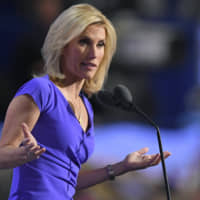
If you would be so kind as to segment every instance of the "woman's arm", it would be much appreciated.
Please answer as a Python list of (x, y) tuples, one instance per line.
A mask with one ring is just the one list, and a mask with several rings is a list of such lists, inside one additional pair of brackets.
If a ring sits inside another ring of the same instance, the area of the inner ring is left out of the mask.
[(25, 163), (29, 161), (39, 157), (45, 150), (44, 148), (40, 148), (37, 144), (35, 139), (30, 132), (33, 128), (39, 117), (40, 113), (39, 109), (32, 99), (29, 95), (22, 95), (13, 99), (10, 104), (7, 111), (2, 131), (2, 135), (0, 141), (0, 168), (12, 168)]
[[(108, 167), (93, 170), (84, 172), (80, 172), (78, 179), (77, 186), (77, 190), (84, 189), (91, 186), (98, 184), (115, 177), (115, 176), (119, 176), (128, 172), (131, 171), (142, 169), (157, 165), (161, 162), (161, 158), (159, 154), (147, 155), (143, 155), (148, 152), (148, 148), (144, 148), (140, 150), (132, 153), (126, 156), (126, 158), (122, 161), (118, 163), (111, 165), (111, 169), (108, 169)], [(164, 158), (166, 158), (171, 155), (168, 151), (164, 152)]]

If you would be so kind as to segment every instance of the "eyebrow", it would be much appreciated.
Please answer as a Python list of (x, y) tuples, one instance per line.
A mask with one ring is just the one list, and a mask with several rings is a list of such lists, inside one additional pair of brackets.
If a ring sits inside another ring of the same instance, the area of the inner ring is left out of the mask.
[[(86, 35), (83, 35), (78, 38), (80, 39), (84, 39), (91, 40), (91, 38)], [(107, 40), (105, 39), (99, 39), (99, 41), (101, 41), (105, 42)]]

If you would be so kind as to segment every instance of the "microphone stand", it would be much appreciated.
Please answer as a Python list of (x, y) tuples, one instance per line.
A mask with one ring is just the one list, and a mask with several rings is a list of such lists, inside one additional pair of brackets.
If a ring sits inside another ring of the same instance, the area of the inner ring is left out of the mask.
[(113, 106), (120, 108), (123, 110), (135, 112), (138, 114), (143, 116), (150, 124), (156, 128), (157, 132), (157, 136), (159, 147), (163, 172), (164, 180), (165, 184), (165, 188), (167, 196), (167, 200), (171, 200), (170, 193), (169, 185), (168, 183), (166, 169), (164, 159), (162, 144), (161, 140), (160, 131), (158, 127), (154, 122), (154, 121), (149, 118), (148, 115), (143, 112), (139, 107), (135, 105), (132, 99), (132, 96), (128, 89), (125, 86), (121, 85), (117, 85), (114, 90), (114, 94), (111, 94), (113, 93), (107, 91), (103, 91), (98, 93), (97, 98), (102, 105)]
[(160, 133), (159, 127), (155, 124), (155, 122), (148, 117), (147, 114), (145, 114), (140, 108), (135, 105), (132, 104), (131, 106), (132, 107), (126, 110), (130, 111), (134, 111), (139, 114), (143, 116), (150, 124), (156, 128), (157, 132), (157, 136), (159, 147), (159, 148), (161, 159), (163, 174), (164, 177), (165, 187), (167, 198), (167, 200), (171, 200), (170, 194), (170, 190), (169, 186), (168, 181), (166, 170), (164, 158), (162, 145)]

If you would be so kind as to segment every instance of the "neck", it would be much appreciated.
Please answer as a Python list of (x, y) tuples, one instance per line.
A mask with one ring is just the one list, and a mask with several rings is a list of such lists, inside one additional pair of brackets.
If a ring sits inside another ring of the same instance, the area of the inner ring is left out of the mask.
[(82, 90), (85, 80), (75, 81), (69, 81), (66, 79), (62, 79), (54, 78), (50, 77), (51, 81), (54, 82), (55, 85), (61, 90), (65, 93), (66, 93), (69, 99), (77, 99), (79, 96), (81, 90)]

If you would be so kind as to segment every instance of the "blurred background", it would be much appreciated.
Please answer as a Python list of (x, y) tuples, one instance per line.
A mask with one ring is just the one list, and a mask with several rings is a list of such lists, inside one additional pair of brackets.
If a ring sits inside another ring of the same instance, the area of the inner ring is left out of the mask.
[[(6, 110), (9, 103), (18, 88), (26, 81), (30, 79), (33, 72), (40, 72), (43, 62), (41, 58), (40, 51), (44, 39), (50, 24), (61, 11), (75, 3), (90, 3), (102, 11), (113, 23), (116, 28), (118, 36), (118, 47), (111, 66), (108, 79), (105, 85), (105, 89), (111, 90), (118, 84), (124, 84), (131, 90), (136, 104), (156, 122), (160, 128), (163, 148), (171, 152), (172, 156), (166, 160), (166, 165), (172, 198), (178, 200), (200, 200), (200, 152), (199, 148), (200, 142), (199, 124), (200, 114), (200, 62), (199, 58), (200, 42), (200, 31), (199, 27), (200, 9), (200, 2), (196, 0), (134, 0), (130, 1), (114, 0), (79, 0), (75, 1), (69, 0), (1, 0), (0, 7), (0, 35), (0, 56), (0, 89), (1, 93), (0, 104), (0, 132), (3, 125)], [(91, 100), (95, 113), (96, 148), (92, 158), (82, 167), (86, 169), (95, 168), (120, 161), (129, 153), (146, 146), (150, 147), (150, 153), (158, 152), (158, 144), (155, 129), (135, 113), (124, 112), (113, 108), (104, 108), (93, 97)], [(121, 177), (117, 177), (116, 181), (101, 184), (80, 192), (76, 194), (75, 200), (162, 200), (166, 199), (162, 170), (160, 165), (153, 168), (130, 173)], [(12, 174), (12, 170), (0, 170), (0, 200), (7, 200)]]

